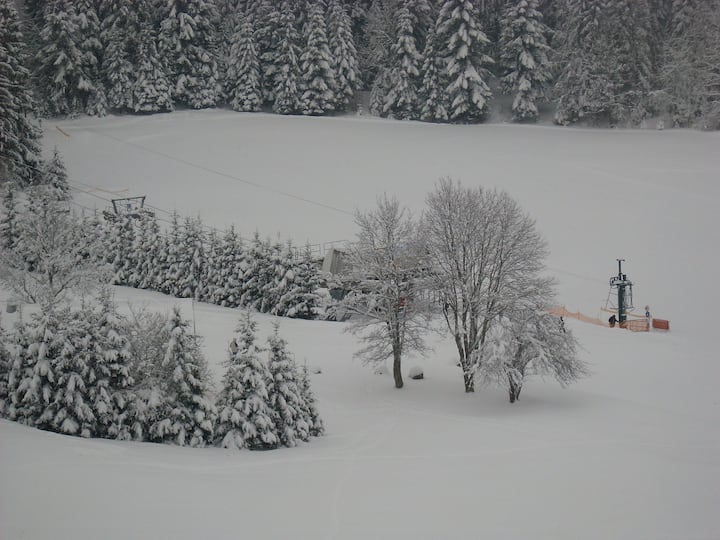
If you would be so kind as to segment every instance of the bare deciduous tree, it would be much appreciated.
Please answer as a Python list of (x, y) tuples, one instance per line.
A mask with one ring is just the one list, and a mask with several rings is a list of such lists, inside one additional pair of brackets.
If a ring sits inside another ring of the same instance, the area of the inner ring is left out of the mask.
[(350, 248), (348, 261), (352, 269), (352, 279), (356, 284), (343, 300), (342, 305), (352, 316), (348, 330), (361, 337), (366, 346), (355, 354), (369, 363), (379, 363), (393, 357), (393, 373), (396, 388), (402, 388), (401, 358), (408, 351), (426, 352), (423, 336), (429, 327), (430, 317), (422, 298), (422, 290), (419, 286), (422, 274), (417, 249), (417, 226), (407, 210), (401, 207), (396, 198), (385, 195), (378, 199), (377, 207), (374, 211), (356, 214), (356, 222), (359, 228), (357, 240)]
[(565, 328), (557, 318), (542, 310), (531, 309), (521, 313), (515, 313), (512, 318), (502, 317), (494, 326), (483, 347), (482, 362), (478, 371), (479, 378), (485, 382), (496, 383), (507, 388), (510, 404), (518, 400), (525, 379), (531, 375), (552, 376), (563, 386), (588, 374), (587, 366), (577, 357), (577, 342), (571, 332)]
[(493, 322), (516, 305), (523, 298), (533, 295), (547, 284), (539, 277), (547, 251), (545, 243), (535, 229), (534, 222), (507, 193), (479, 188), (467, 188), (449, 178), (443, 178), (427, 199), (427, 210), (423, 220), (423, 237), (428, 267), (433, 268), (432, 287), (437, 293), (443, 308), (443, 315), (456, 344), (466, 392), (473, 392), (475, 375), (480, 361), (480, 351)]
[(29, 191), (27, 206), (18, 219), (17, 239), (13, 248), (0, 250), (0, 280), (25, 302), (52, 306), (63, 300), (73, 291), (87, 293), (100, 283), (109, 279), (107, 268), (100, 266), (92, 255), (96, 248), (97, 239), (83, 227), (81, 221), (72, 215), (67, 204), (58, 200), (51, 190), (41, 187)]

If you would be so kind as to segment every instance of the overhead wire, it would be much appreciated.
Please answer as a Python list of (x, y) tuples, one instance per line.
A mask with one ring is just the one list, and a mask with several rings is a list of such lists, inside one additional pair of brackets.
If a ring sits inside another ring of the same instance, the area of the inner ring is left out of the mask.
[(281, 190), (270, 187), (266, 185), (221, 171), (160, 151), (151, 149), (139, 144), (121, 139), (112, 135), (95, 131), (91, 129), (84, 128), (89, 132), (112, 140), (125, 145), (134, 147), (148, 153), (160, 156), (165, 158), (205, 172), (246, 184), (256, 188), (297, 200), (313, 205), (351, 216), (355, 213), (319, 201), (300, 196)]

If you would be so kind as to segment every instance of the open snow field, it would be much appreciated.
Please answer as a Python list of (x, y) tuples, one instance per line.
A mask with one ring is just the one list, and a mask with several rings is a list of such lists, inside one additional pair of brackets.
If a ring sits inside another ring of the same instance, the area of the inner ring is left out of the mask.
[[(421, 364), (427, 378), (395, 390), (390, 375), (375, 375), (352, 356), (357, 343), (338, 323), (281, 320), (281, 331), (298, 360), (323, 369), (311, 379), (328, 434), (300, 447), (259, 453), (76, 439), (0, 421), (0, 539), (258, 538), (329, 539), (640, 539), (720, 540), (720, 356), (716, 350), (720, 229), (720, 135), (688, 131), (594, 130), (508, 125), (445, 126), (362, 118), (299, 118), (206, 111), (44, 123), (46, 151), (56, 145), (66, 159), (71, 182), (89, 193), (75, 193), (77, 204), (103, 209), (112, 196), (146, 195), (151, 206), (202, 216), (206, 223), (221, 229), (233, 222), (247, 238), (255, 231), (315, 244), (354, 238), (353, 209), (374, 207), (376, 196), (387, 190), (417, 212), (439, 176), (452, 175), (467, 184), (505, 188), (534, 216), (550, 247), (549, 271), (558, 278), (561, 303), (594, 316), (606, 299), (609, 277), (617, 272), (616, 257), (626, 258), (624, 270), (634, 282), (635, 304), (671, 321), (671, 333), (638, 334), (567, 321), (579, 339), (593, 376), (564, 390), (551, 381), (528, 381), (518, 403), (510, 405), (503, 390), (487, 388), (466, 396), (451, 342), (440, 338), (428, 359), (405, 358), (405, 371)], [(188, 318), (194, 316), (216, 383), (240, 312), (118, 287), (115, 298), (122, 307), (143, 304), (162, 311), (179, 304)], [(270, 333), (273, 317), (257, 316), (262, 336)]]

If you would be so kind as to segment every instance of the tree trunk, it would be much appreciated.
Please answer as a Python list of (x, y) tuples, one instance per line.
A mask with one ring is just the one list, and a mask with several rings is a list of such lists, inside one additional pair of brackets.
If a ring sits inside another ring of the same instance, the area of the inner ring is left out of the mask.
[(511, 376), (508, 376), (509, 384), (508, 390), (509, 394), (509, 399), (510, 403), (516, 402), (519, 398), (520, 393), (523, 386), (514, 382)]
[(393, 355), (394, 359), (393, 364), (393, 374), (395, 383), (395, 387), (399, 389), (404, 387), (401, 369), (401, 355), (399, 351), (394, 347)]
[(474, 374), (468, 370), (464, 369), (464, 374), (463, 372), (464, 377), (465, 391), (466, 393), (470, 393), (474, 392)]

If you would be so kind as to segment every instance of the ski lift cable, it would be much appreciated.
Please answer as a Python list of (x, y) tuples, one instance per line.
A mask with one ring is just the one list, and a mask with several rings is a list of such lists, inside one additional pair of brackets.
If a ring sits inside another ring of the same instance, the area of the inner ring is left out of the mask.
[(280, 195), (347, 215), (354, 216), (354, 213), (322, 202), (303, 197), (281, 190), (275, 189), (259, 183), (195, 163), (191, 161), (156, 150), (151, 149), (136, 143), (124, 140), (109, 134), (97, 132), (93, 130), (87, 129), (90, 132), (110, 139), (122, 144), (134, 147), (151, 154), (157, 155), (185, 165), (200, 170), (222, 177), (246, 184), (275, 194)]

